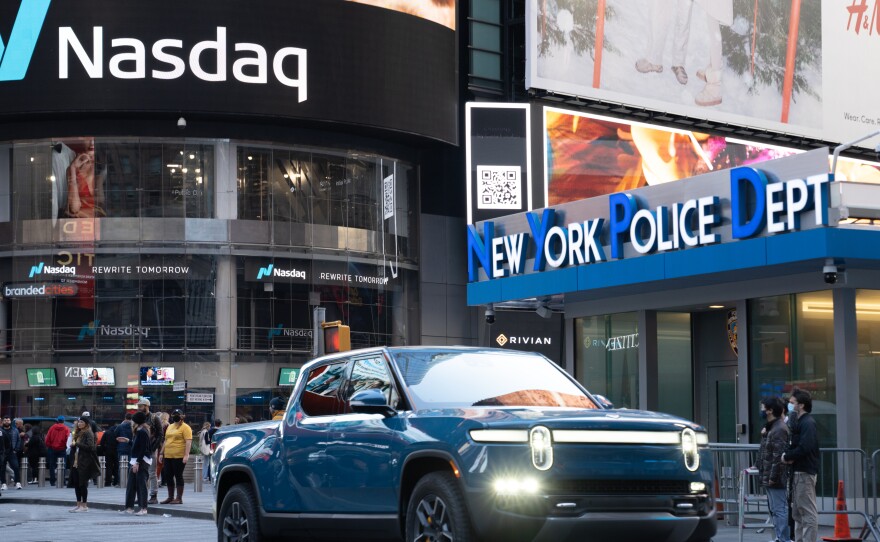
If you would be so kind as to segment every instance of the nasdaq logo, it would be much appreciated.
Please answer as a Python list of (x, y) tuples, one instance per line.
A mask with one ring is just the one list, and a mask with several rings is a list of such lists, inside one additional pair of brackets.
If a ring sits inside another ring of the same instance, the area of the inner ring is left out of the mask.
[(69, 266), (53, 266), (45, 265), (44, 262), (40, 262), (39, 264), (31, 267), (29, 275), (29, 278), (33, 278), (37, 275), (47, 274), (51, 275), (66, 274), (72, 275), (75, 274), (75, 267)]
[(282, 334), (283, 326), (283, 324), (278, 324), (275, 328), (271, 328), (270, 327), (268, 336), (270, 340), (274, 337), (279, 336)]
[(22, 0), (21, 6), (14, 22), (7, 43), (0, 35), (0, 81), (14, 81), (23, 79), (27, 71), (29, 65), (50, 4), (50, 0)]
[(100, 324), (100, 320), (96, 320), (82, 326), (77, 341), (83, 341), (87, 337), (94, 337), (98, 328)]
[(268, 265), (270, 266), (260, 268), (257, 276), (257, 280), (261, 280), (265, 275), (271, 277), (274, 266), (273, 264)]

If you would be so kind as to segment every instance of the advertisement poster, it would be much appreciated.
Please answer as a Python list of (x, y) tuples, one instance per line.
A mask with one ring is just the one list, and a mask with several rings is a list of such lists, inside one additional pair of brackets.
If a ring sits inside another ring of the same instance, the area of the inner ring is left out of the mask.
[[(769, 145), (692, 131), (671, 129), (647, 124), (635, 123), (548, 107), (544, 108), (545, 156), (545, 174), (548, 206), (684, 179), (717, 170), (750, 165), (799, 153), (799, 150)], [(850, 181), (880, 183), (880, 164), (842, 158), (837, 165), (837, 175)]]
[(880, 86), (880, 70), (868, 69), (858, 59), (880, 58), (880, 17), (876, 0), (673, 0), (666, 2), (647, 0), (529, 0), (527, 7), (527, 87), (595, 99), (703, 119), (840, 142), (856, 139), (880, 128), (880, 114), (870, 92), (859, 92)]

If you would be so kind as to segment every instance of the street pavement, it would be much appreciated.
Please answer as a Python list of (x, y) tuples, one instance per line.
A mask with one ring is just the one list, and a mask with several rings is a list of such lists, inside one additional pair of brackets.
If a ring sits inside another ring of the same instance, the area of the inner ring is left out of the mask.
[[(194, 492), (190, 483), (185, 492), (182, 505), (149, 505), (147, 516), (136, 516), (119, 513), (124, 507), (125, 491), (119, 488), (89, 488), (89, 513), (68, 513), (75, 503), (74, 489), (30, 486), (21, 490), (9, 489), (0, 496), (0, 540), (14, 542), (106, 542), (110, 540), (122, 540), (126, 542), (204, 542), (217, 540), (217, 532), (212, 517), (213, 494), (210, 485), (205, 484), (202, 492)], [(722, 520), (713, 542), (740, 542), (739, 528)], [(742, 540), (746, 542), (767, 542), (773, 539), (772, 529), (769, 525), (761, 533), (754, 529), (744, 530)], [(833, 536), (833, 528), (821, 527), (819, 536)], [(167, 496), (167, 490), (160, 488), (160, 500)], [(852, 535), (858, 535), (859, 529), (852, 528)]]

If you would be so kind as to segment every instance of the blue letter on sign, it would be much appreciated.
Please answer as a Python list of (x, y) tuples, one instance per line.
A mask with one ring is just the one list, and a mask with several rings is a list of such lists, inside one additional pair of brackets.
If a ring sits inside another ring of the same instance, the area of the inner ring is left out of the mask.
[[(760, 171), (747, 167), (738, 167), (731, 170), (730, 176), (732, 231), (732, 238), (737, 239), (751, 237), (764, 228), (766, 220), (766, 187), (768, 182), (766, 176)], [(750, 205), (749, 196), (754, 199), (754, 208), (749, 217)]]
[(635, 200), (631, 195), (624, 193), (617, 193), (609, 196), (610, 215), (610, 234), (612, 258), (619, 259), (623, 257), (623, 246), (619, 236), (627, 233), (634, 215), (637, 210), (637, 205)]
[(482, 240), (474, 227), (470, 225), (467, 226), (468, 242), (468, 278), (469, 282), (476, 282), (478, 275), (478, 271), (474, 256), (476, 255), (480, 263), (486, 272), (489, 279), (492, 278), (490, 263), (490, 251), (492, 240), (494, 237), (494, 223), (491, 221), (486, 221), (483, 225), (484, 234)]
[(538, 220), (537, 216), (530, 213), (525, 213), (533, 236), (535, 240), (536, 250), (533, 268), (534, 271), (543, 271), (545, 266), (545, 257), (544, 246), (548, 230), (555, 224), (555, 209), (544, 209), (542, 218)]

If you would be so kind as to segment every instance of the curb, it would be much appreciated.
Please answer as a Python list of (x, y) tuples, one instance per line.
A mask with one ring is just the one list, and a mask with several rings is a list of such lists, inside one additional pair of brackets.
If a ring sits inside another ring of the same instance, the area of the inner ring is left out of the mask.
[[(212, 513), (194, 510), (189, 510), (181, 508), (176, 508), (160, 505), (148, 506), (148, 515), (158, 515), (169, 514), (176, 517), (207, 520), (213, 521)], [(63, 501), (29, 498), (9, 497), (11, 498), (1, 498), (0, 503), (10, 503), (40, 505), (69, 506), (72, 503), (68, 501)], [(100, 502), (89, 502), (88, 507), (101, 510), (119, 511), (124, 509), (122, 504), (115, 504)]]

